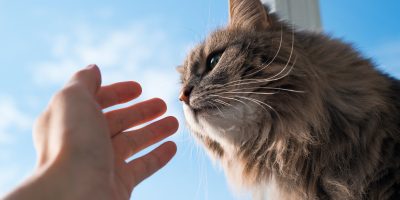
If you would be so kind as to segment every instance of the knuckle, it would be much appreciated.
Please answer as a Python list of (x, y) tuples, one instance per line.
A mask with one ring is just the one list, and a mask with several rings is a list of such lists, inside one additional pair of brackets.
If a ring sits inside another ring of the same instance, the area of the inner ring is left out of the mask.
[(144, 129), (144, 134), (148, 135), (146, 136), (150, 138), (155, 138), (157, 135), (158, 130), (157, 127), (153, 126), (148, 126), (148, 127)]
[(122, 94), (118, 91), (115, 89), (110, 89), (109, 91), (109, 95), (110, 99), (117, 99), (115, 100), (120, 101), (122, 99), (122, 95), (124, 94)]
[(149, 155), (148, 170), (152, 171), (160, 167), (161, 166), (161, 162), (159, 157), (154, 153), (150, 154)]
[(152, 168), (153, 166), (154, 168), (154, 156), (151, 154), (148, 155), (148, 161), (147, 159), (144, 163), (143, 161), (144, 167), (143, 165), (145, 173), (147, 174), (151, 174)]
[(65, 87), (58, 92), (52, 97), (51, 104), (61, 103), (66, 101), (72, 97), (73, 97), (80, 93), (81, 91), (80, 87), (79, 87), (75, 85), (70, 85)]
[(137, 108), (135, 112), (138, 117), (139, 122), (140, 121), (147, 117), (148, 115), (148, 110), (143, 107), (144, 106), (141, 106), (137, 107)]
[(121, 117), (117, 116), (115, 116), (115, 120), (116, 124), (115, 122), (117, 128), (116, 128), (117, 130), (115, 131), (120, 132), (124, 130), (125, 123), (125, 119)]
[(122, 98), (121, 97), (119, 94), (112, 90), (111, 90), (108, 96), (105, 97), (107, 98), (103, 99), (107, 102), (113, 103), (116, 102), (120, 102)]
[(108, 122), (109, 120), (109, 127), (113, 134), (119, 133), (119, 132), (123, 131), (125, 123), (126, 123), (124, 118), (119, 116), (117, 112), (113, 111), (115, 112), (111, 112), (104, 114)]
[(68, 97), (79, 92), (80, 87), (79, 87), (76, 85), (70, 85), (62, 89), (59, 93), (64, 96), (67, 97)]
[(86, 72), (86, 70), (79, 70), (81, 71), (77, 71), (73, 76), (73, 80), (74, 79), (84, 76)]
[(71, 86), (67, 86), (69, 87), (64, 88), (58, 92), (53, 96), (53, 100), (52, 103), (65, 100), (67, 98), (73, 93), (73, 90)]
[(45, 124), (47, 124), (48, 118), (48, 111), (46, 111), (44, 112), (37, 117), (34, 123), (35, 130), (36, 129), (40, 127)]
[(34, 122), (33, 127), (33, 131), (34, 135), (41, 134), (42, 134), (49, 128), (50, 124), (49, 125), (50, 121), (51, 114), (50, 110), (47, 109), (37, 117)]
[(133, 149), (140, 147), (138, 145), (138, 141), (134, 138), (136, 137), (131, 137), (126, 135), (128, 142), (129, 146)]
[(65, 102), (67, 97), (67, 95), (63, 92), (59, 91), (61, 92), (59, 92), (54, 95), (53, 96), (50, 101), (49, 105), (49, 109), (54, 109), (58, 107), (58, 105), (59, 105)]

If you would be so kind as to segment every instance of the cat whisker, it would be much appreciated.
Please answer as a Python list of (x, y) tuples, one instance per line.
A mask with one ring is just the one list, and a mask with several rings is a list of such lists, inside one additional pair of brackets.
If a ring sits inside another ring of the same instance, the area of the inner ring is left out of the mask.
[[(271, 77), (263, 80), (266, 81), (272, 81), (279, 80), (282, 78), (277, 79), (274, 79), (283, 73), (287, 68), (288, 67), (290, 62), (292, 59), (293, 54), (294, 50), (294, 42), (295, 44), (294, 35), (294, 31), (292, 31), (292, 42), (291, 51), (287, 62), (284, 68), (279, 72)], [(233, 81), (223, 85), (224, 86), (234, 86), (230, 84), (233, 83), (243, 81), (250, 80), (252, 79), (243, 79), (241, 80)], [(297, 55), (296, 58), (293, 65), (292, 64), (290, 71), (289, 69), (289, 73), (287, 73), (281, 78), (286, 77), (288, 75), (294, 66), (296, 62), (297, 58)], [(269, 65), (273, 62), (271, 62), (267, 65)], [(279, 50), (281, 48), (280, 46)], [(275, 59), (274, 57), (273, 61)], [(248, 76), (243, 76), (246, 77)], [(277, 57), (277, 54), (276, 55)]]
[[(263, 63), (260, 67), (261, 67), (260, 69), (256, 69), (257, 71), (251, 73), (244, 76), (243, 76), (244, 78), (247, 77), (251, 76), (257, 73), (266, 69), (267, 68), (275, 61), (279, 54), (281, 50), (283, 39), (283, 35), (282, 24), (281, 26), (281, 32), (280, 32), (281, 34), (279, 46), (277, 51), (272, 60), (267, 64), (267, 62)], [(232, 81), (228, 83), (224, 84), (224, 86), (230, 84), (242, 81), (243, 80), (235, 80), (237, 81)]]
[[(225, 118), (225, 116), (224, 113), (222, 111), (217, 105), (209, 101), (208, 103), (209, 103), (215, 107), (216, 107), (224, 118)], [(215, 100), (211, 100), (213, 101), (216, 102)], [(218, 103), (218, 102), (217, 102)]]
[[(220, 99), (215, 99), (222, 102), (223, 102), (229, 107), (231, 107), (237, 111), (241, 111), (239, 110), (234, 106), (233, 105), (226, 102)], [(219, 96), (221, 98), (229, 100), (236, 100), (228, 97), (227, 97), (216, 95)]]
[(256, 71), (244, 76), (245, 77), (251, 76), (264, 70), (270, 66), (276, 59), (280, 52), (282, 45), (283, 39), (283, 35), (282, 24), (281, 26), (281, 32), (280, 32), (281, 34), (279, 47), (276, 53), (271, 61), (266, 65), (265, 64), (267, 63), (264, 63), (260, 66), (263, 68), (261, 68)]
[(250, 94), (265, 95), (272, 95), (277, 93), (272, 93), (258, 92), (223, 92), (220, 94)]
[[(213, 101), (220, 104), (224, 106), (228, 106), (227, 105), (229, 106), (230, 105), (225, 102), (219, 99), (214, 99)], [(219, 111), (222, 113), (222, 117), (226, 118), (225, 114), (222, 112), (222, 111), (218, 106)]]
[(290, 74), (293, 69), (295, 64), (296, 64), (297, 59), (297, 55), (295, 58), (295, 60), (290, 68), (287, 73), (280, 77), (271, 79), (272, 77), (264, 79), (244, 79), (240, 81), (245, 81), (247, 82), (233, 84), (226, 86), (229, 87), (244, 85), (248, 85), (252, 84), (261, 83), (270, 82), (280, 80), (284, 78)]
[(276, 90), (280, 91), (284, 91), (296, 93), (305, 93), (305, 91), (296, 90), (283, 88), (269, 87), (252, 87), (248, 88), (242, 88), (231, 90), (232, 91), (239, 91), (246, 90), (261, 89)]
[(290, 68), (287, 72), (287, 73), (282, 76), (278, 78), (273, 79), (267, 78), (270, 80), (268, 80), (269, 82), (276, 81), (280, 80), (286, 77), (291, 73), (294, 68), (295, 65), (297, 61), (297, 56), (296, 56), (294, 61), (291, 67)]
[[(265, 66), (250, 74), (243, 76), (244, 78), (255, 74), (263, 70), (264, 70), (272, 64), (276, 59), (280, 52), (282, 46), (283, 38), (283, 32), (281, 27), (281, 37), (280, 44), (278, 50), (275, 55), (273, 59)], [(279, 73), (272, 77), (273, 78), (279, 75), (284, 72), (289, 64), (293, 53), (294, 47), (294, 30), (292, 33), (292, 43), (291, 52), (287, 63), (285, 66)], [(240, 80), (232, 81), (223, 85), (223, 86), (227, 86), (227, 85), (243, 81), (249, 79), (244, 79)], [(261, 65), (262, 67), (265, 63), (262, 65)]]
[(229, 100), (233, 100), (241, 103), (245, 105), (246, 106), (248, 105), (244, 102), (234, 98), (224, 96), (212, 94), (212, 95), (209, 96), (215, 96), (221, 98), (228, 99)]
[(232, 87), (236, 86), (253, 84), (258, 83), (262, 83), (275, 81), (280, 80), (288, 76), (291, 72), (292, 71), (297, 60), (297, 55), (292, 65), (288, 71), (282, 76), (277, 78), (276, 77), (282, 74), (288, 67), (289, 66), (286, 66), (278, 73), (271, 77), (263, 79), (243, 79), (231, 82), (220, 86), (220, 88), (225, 87)]
[(255, 80), (259, 80), (257, 79), (239, 79), (241, 80), (237, 80), (226, 83), (220, 86), (221, 87), (226, 87), (224, 86), (228, 87), (234, 85), (236, 84), (234, 83), (239, 83), (239, 84), (244, 81)]
[[(278, 112), (270, 105), (266, 103), (256, 99), (242, 96), (237, 96), (235, 97), (246, 99), (257, 104), (258, 105), (259, 105), (264, 108), (264, 110), (268, 111), (267, 112), (269, 111), (265, 109), (265, 106), (267, 107), (275, 113), (281, 122), (282, 122), (282, 120)], [(264, 106), (262, 106), (263, 104)]]
[(238, 83), (226, 86), (227, 87), (231, 87), (245, 85), (249, 85), (253, 84), (262, 83), (268, 82), (268, 79), (244, 79), (240, 81), (244, 81), (242, 83)]
[(287, 67), (288, 67), (293, 55), (294, 47), (294, 31), (292, 31), (292, 42), (291, 51), (287, 62), (284, 68), (277, 74), (269, 78), (270, 79), (272, 79), (278, 76), (285, 71)]
[(225, 106), (232, 106), (232, 107), (234, 106), (224, 101), (219, 99), (215, 99), (214, 101), (221, 104)]
[(198, 94), (199, 97), (202, 97), (206, 95), (206, 96), (210, 94), (215, 94), (220, 92), (227, 91), (226, 88), (223, 88), (222, 85), (217, 87), (216, 85), (215, 87), (211, 89), (209, 88), (205, 88), (199, 91)]
[(236, 82), (241, 82), (243, 83), (239, 83), (228, 85), (225, 87), (230, 87), (244, 85), (252, 84), (257, 83), (262, 83), (269, 82), (269, 79), (267, 78), (263, 79), (243, 79), (239, 81)]
[(235, 96), (235, 97), (244, 99), (252, 102), (258, 105), (263, 108), (267, 113), (268, 111), (268, 109), (263, 105), (256, 101), (254, 100), (256, 99), (240, 96)]
[[(247, 104), (239, 100), (232, 98), (224, 96), (214, 94), (210, 94), (210, 96), (212, 96), (220, 98), (229, 100), (233, 100), (241, 103), (245, 105)], [(230, 104), (229, 104), (231, 107), (238, 111), (241, 111), (239, 110), (234, 106)], [(215, 99), (221, 101), (225, 103), (227, 103), (219, 99)]]

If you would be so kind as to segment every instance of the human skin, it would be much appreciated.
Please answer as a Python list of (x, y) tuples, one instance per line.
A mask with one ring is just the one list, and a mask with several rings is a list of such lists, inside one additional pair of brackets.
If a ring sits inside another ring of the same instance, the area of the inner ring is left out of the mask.
[(125, 162), (125, 160), (145, 148), (162, 140), (176, 132), (178, 128), (178, 121), (173, 117), (164, 118), (139, 129), (126, 131), (131, 128), (156, 119), (166, 112), (166, 105), (161, 99), (155, 98), (126, 107), (106, 112), (103, 109), (119, 104), (128, 102), (138, 97), (141, 93), (141, 88), (139, 84), (134, 82), (123, 82), (101, 87), (101, 74), (99, 68), (95, 65), (91, 65), (76, 73), (61, 91), (54, 95), (47, 108), (38, 118), (33, 131), (34, 142), (37, 153), (37, 166), (32, 175), (18, 187), (8, 194), (5, 199), (9, 200), (30, 199), (39, 199), (43, 200), (52, 199), (115, 199), (122, 200), (129, 199), (134, 188), (142, 181), (150, 176), (165, 165), (176, 154), (176, 145), (172, 142), (166, 142), (151, 152), (130, 162)]

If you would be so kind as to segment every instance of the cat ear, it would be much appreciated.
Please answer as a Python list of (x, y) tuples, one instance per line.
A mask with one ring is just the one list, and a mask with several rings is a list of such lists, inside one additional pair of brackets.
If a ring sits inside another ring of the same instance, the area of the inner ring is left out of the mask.
[(229, 0), (229, 25), (238, 28), (243, 28), (258, 31), (264, 30), (271, 26), (271, 22), (269, 18), (268, 14), (260, 0)]

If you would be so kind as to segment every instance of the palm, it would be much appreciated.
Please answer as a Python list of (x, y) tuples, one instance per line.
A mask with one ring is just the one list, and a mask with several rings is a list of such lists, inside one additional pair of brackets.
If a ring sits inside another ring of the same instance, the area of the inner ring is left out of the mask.
[[(116, 110), (105, 113), (105, 117), (111, 134), (114, 157), (114, 195), (115, 199), (128, 199), (134, 187), (146, 178), (165, 165), (171, 158), (174, 154), (176, 150), (175, 144), (171, 142), (165, 143), (145, 156), (136, 159), (127, 163), (124, 161), (138, 152), (151, 145), (158, 142), (176, 132), (178, 125), (177, 120), (173, 117), (169, 117), (165, 118), (139, 129), (131, 131), (126, 130), (154, 119), (166, 112), (166, 104), (161, 99), (152, 99), (129, 107)], [(126, 102), (140, 95), (141, 90), (138, 84), (131, 82), (124, 82), (101, 88), (97, 95), (97, 100), (101, 107), (104, 108), (117, 104)]]

